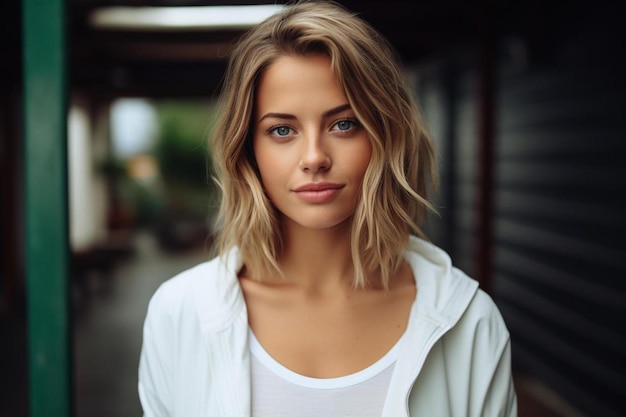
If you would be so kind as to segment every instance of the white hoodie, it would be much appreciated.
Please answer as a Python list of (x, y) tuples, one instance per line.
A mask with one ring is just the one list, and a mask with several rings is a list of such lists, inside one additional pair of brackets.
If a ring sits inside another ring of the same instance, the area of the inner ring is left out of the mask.
[[(511, 373), (509, 333), (497, 308), (489, 296), (478, 288), (478, 284), (452, 265), (447, 254), (428, 242), (412, 237), (405, 258), (412, 268), (418, 290), (411, 312), (403, 344), (392, 376), (382, 415), (386, 417), (422, 416), (427, 417), (457, 416), (461, 417), (517, 417), (517, 403)], [(235, 248), (223, 259), (217, 258), (190, 269), (163, 283), (151, 300), (144, 326), (144, 337), (139, 369), (139, 393), (145, 417), (250, 417), (250, 356), (246, 305), (237, 278), (242, 262), (239, 251)]]

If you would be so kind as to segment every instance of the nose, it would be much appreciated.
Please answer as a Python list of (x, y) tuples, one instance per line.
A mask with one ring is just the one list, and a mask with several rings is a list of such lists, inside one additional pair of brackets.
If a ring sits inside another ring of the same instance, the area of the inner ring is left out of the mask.
[(331, 168), (332, 164), (329, 152), (324, 148), (323, 139), (319, 133), (306, 138), (305, 143), (305, 148), (299, 165), (302, 170), (307, 172), (316, 173), (326, 171)]

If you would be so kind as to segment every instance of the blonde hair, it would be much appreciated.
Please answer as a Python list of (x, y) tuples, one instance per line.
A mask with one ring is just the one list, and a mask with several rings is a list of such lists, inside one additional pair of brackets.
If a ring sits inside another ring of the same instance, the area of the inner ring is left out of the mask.
[(220, 99), (221, 111), (212, 139), (216, 181), (222, 192), (219, 220), (218, 252), (223, 255), (233, 247), (238, 247), (248, 268), (260, 274), (281, 273), (277, 260), (283, 248), (279, 215), (264, 193), (252, 148), (253, 103), (258, 81), (264, 69), (280, 56), (324, 53), (330, 57), (332, 68), (355, 114), (368, 133), (372, 144), (372, 157), (364, 177), (360, 201), (353, 216), (351, 233), (352, 253), (355, 270), (354, 287), (367, 286), (367, 273), (378, 270), (387, 289), (390, 279), (400, 266), (411, 232), (424, 237), (420, 226), (427, 211), (433, 209), (427, 199), (428, 185), (436, 186), (436, 158), (432, 143), (424, 127), (407, 82), (394, 51), (385, 39), (366, 22), (336, 3), (303, 1), (290, 4), (286, 10), (265, 20), (242, 37), (231, 54)]

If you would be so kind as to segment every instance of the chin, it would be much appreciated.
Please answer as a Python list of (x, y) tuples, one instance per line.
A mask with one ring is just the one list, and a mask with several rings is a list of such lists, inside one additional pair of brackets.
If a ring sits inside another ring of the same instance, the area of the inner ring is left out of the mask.
[(302, 227), (306, 229), (323, 231), (321, 230), (338, 230), (351, 227), (351, 216), (349, 217), (344, 217), (333, 219), (323, 218), (325, 219), (306, 219), (308, 220), (295, 221), (295, 223)]

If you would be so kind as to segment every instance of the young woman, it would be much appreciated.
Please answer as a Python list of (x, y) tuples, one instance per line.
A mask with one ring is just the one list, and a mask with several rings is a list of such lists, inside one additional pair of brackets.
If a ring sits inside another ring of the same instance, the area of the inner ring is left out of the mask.
[(511, 373), (509, 333), (494, 303), (472, 280), (451, 265), (448, 255), (425, 240), (418, 225), (430, 208), (425, 191), (435, 177), (435, 155), (392, 49), (369, 25), (334, 3), (299, 2), (250, 31), (232, 53), (221, 98), (222, 112), (212, 140), (218, 182), (223, 192), (218, 256), (165, 282), (153, 296), (146, 319), (139, 375), (139, 392), (145, 416), (302, 416), (515, 416), (517, 412)]

